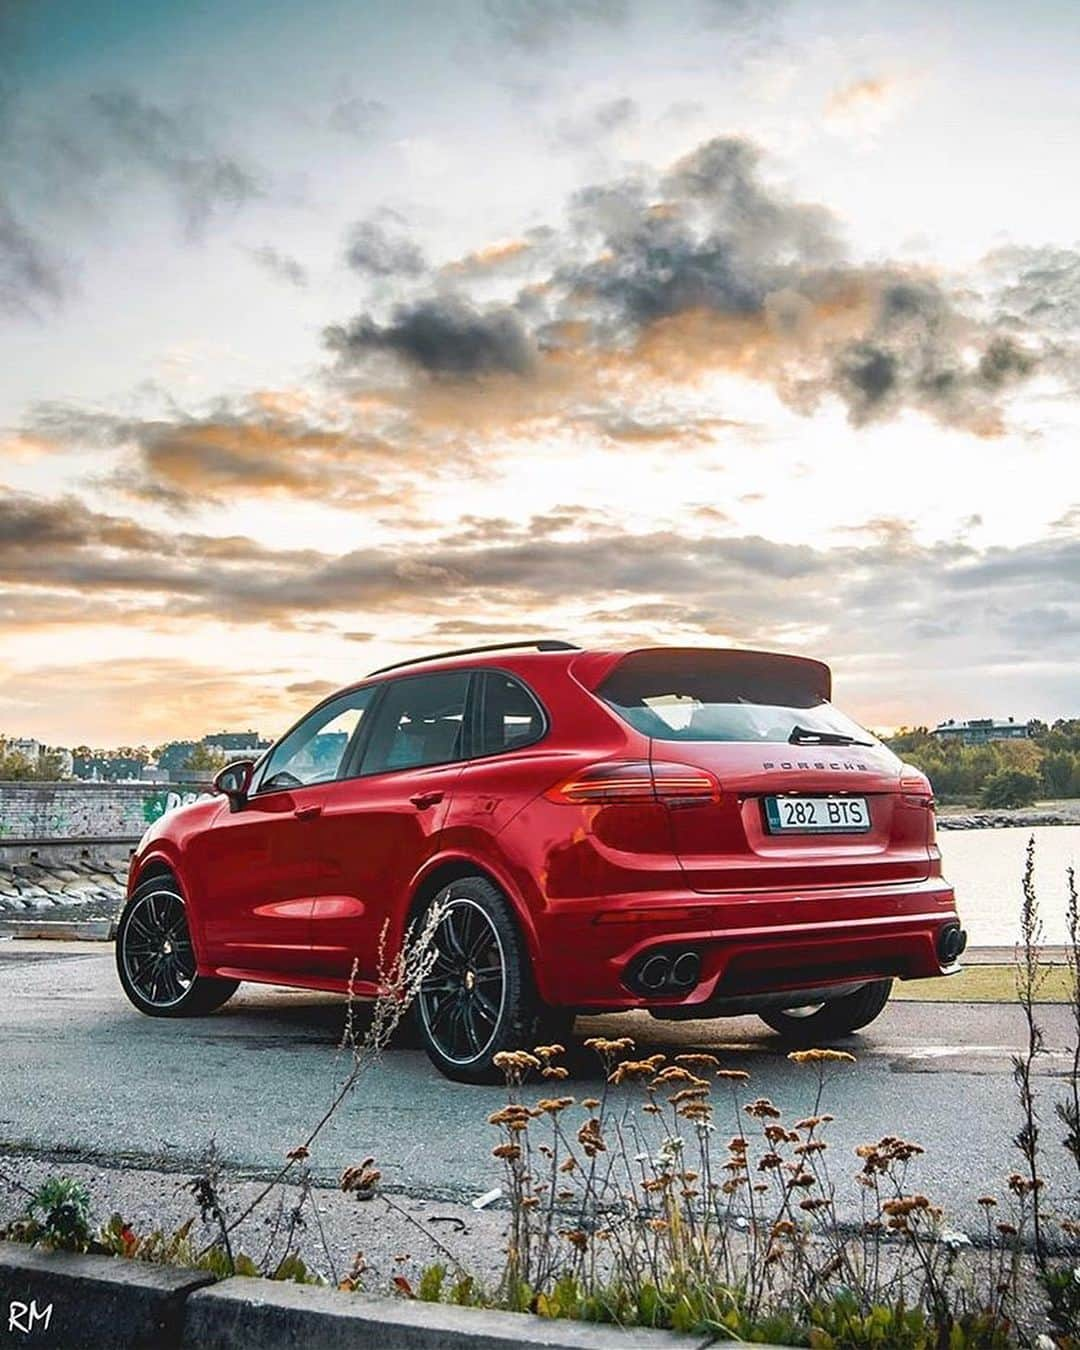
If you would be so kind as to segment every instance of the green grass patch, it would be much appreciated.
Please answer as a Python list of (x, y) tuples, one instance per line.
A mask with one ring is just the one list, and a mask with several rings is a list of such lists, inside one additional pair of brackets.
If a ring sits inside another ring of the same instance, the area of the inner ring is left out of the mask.
[[(965, 967), (959, 975), (931, 979), (897, 982), (894, 986), (892, 997), (899, 1000), (936, 1002), (1013, 1003), (1017, 1000), (1013, 965), (1009, 964), (995, 965), (978, 964)], [(1036, 998), (1039, 1003), (1067, 1003), (1071, 1001), (1071, 979), (1067, 965), (1059, 964), (1045, 967), (1045, 977)]]

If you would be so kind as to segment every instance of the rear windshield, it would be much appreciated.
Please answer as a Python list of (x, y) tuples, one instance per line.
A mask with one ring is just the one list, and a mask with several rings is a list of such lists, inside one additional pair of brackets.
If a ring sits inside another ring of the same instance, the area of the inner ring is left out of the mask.
[(814, 744), (819, 735), (822, 743), (841, 744), (854, 743), (877, 744), (873, 736), (829, 702), (830, 678), (827, 666), (801, 658), (749, 652), (663, 651), (635, 653), (622, 660), (596, 693), (637, 730), (655, 739), (688, 742), (737, 742)]

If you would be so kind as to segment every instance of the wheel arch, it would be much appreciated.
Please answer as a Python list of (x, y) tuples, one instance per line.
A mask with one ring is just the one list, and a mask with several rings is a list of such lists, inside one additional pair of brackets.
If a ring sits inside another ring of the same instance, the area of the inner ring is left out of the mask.
[(401, 938), (406, 927), (444, 886), (468, 876), (479, 876), (496, 886), (508, 901), (526, 945), (532, 975), (543, 997), (542, 964), (539, 960), (539, 943), (532, 917), (521, 895), (502, 870), (487, 860), (482, 861), (470, 855), (457, 853), (430, 859), (414, 879), (410, 889), (410, 898), (403, 920)]
[(194, 948), (200, 974), (211, 974), (210, 968), (205, 964), (204, 947), (201, 919), (197, 906), (193, 904), (190, 889), (186, 883), (178, 860), (163, 852), (156, 852), (134, 861), (129, 875), (128, 894), (129, 900), (139, 886), (149, 880), (169, 878), (178, 886), (187, 912), (189, 930)]

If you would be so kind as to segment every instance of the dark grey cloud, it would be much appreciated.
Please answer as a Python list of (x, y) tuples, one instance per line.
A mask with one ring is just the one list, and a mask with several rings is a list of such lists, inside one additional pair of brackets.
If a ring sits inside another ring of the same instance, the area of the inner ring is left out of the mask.
[(42, 304), (53, 305), (60, 300), (63, 290), (60, 269), (44, 243), (35, 237), (15, 216), (4, 200), (0, 197), (0, 311), (12, 314), (37, 312)]
[(271, 276), (299, 288), (307, 287), (308, 281), (307, 269), (295, 258), (268, 245), (248, 250), (253, 260), (266, 272)]
[(346, 325), (329, 327), (324, 333), (325, 343), (349, 367), (374, 354), (390, 354), (428, 375), (464, 378), (501, 373), (525, 374), (534, 362), (533, 346), (524, 325), (515, 310), (504, 307), (481, 308), (455, 296), (444, 296), (397, 307), (388, 323), (382, 324), (365, 314)]
[[(1002, 431), (1002, 404), (1011, 388), (1048, 365), (1047, 337), (1025, 321), (998, 321), (968, 309), (965, 297), (914, 265), (860, 263), (849, 257), (836, 222), (825, 208), (795, 198), (766, 179), (757, 147), (738, 137), (721, 137), (705, 142), (660, 176), (643, 172), (583, 188), (569, 202), (568, 228), (536, 257), (548, 267), (498, 309), (480, 309), (468, 298), (467, 284), (481, 275), (476, 269), (431, 269), (423, 278), (431, 295), (398, 307), (388, 322), (371, 313), (326, 330), (326, 342), (349, 363), (378, 350), (394, 352), (420, 371), (448, 376), (508, 371), (542, 374), (557, 360), (564, 380), (576, 353), (647, 365), (646, 379), (691, 378), (709, 369), (729, 368), (770, 383), (790, 406), (809, 414), (825, 397), (839, 398), (856, 426), (894, 416), (908, 408), (985, 436)], [(460, 288), (448, 296), (444, 285), (451, 275)], [(514, 257), (528, 251), (510, 244)]]
[(594, 27), (613, 29), (625, 24), (630, 8), (628, 0), (485, 0), (485, 9), (492, 31), (498, 39), (512, 46), (528, 51), (548, 48), (566, 41), (578, 31)]
[(350, 231), (346, 251), (346, 261), (353, 270), (377, 278), (402, 277), (417, 277), (423, 275), (427, 266), (422, 250), (398, 227), (381, 223), (376, 219), (356, 223)]
[(834, 361), (832, 387), (848, 405), (856, 425), (898, 410), (903, 405), (915, 405), (931, 412), (948, 411), (973, 417), (995, 395), (1029, 376), (1038, 364), (1037, 357), (1008, 335), (979, 334), (980, 351), (974, 362), (965, 360), (962, 351), (968, 328), (961, 323), (952, 303), (936, 282), (895, 278), (883, 282), (878, 289), (875, 318), (867, 335), (842, 347)]

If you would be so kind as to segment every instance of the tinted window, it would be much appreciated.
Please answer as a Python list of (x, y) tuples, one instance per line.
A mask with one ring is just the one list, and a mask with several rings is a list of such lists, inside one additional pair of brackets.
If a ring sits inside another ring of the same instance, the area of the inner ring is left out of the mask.
[(512, 749), (539, 740), (545, 729), (543, 713), (532, 694), (517, 680), (500, 672), (488, 671), (483, 674), (478, 753), (484, 755)]
[(338, 775), (348, 746), (374, 696), (375, 686), (368, 686), (323, 705), (291, 731), (271, 752), (259, 787), (260, 791), (283, 789), (334, 780)]
[(633, 654), (620, 663), (597, 692), (634, 728), (655, 739), (678, 741), (792, 743), (812, 744), (815, 735), (871, 743), (874, 737), (829, 702), (829, 671), (819, 663), (793, 657), (747, 652), (655, 652)]
[(399, 679), (387, 687), (376, 715), (361, 771), (365, 774), (451, 762), (462, 757), (465, 705), (470, 676), (466, 671)]

